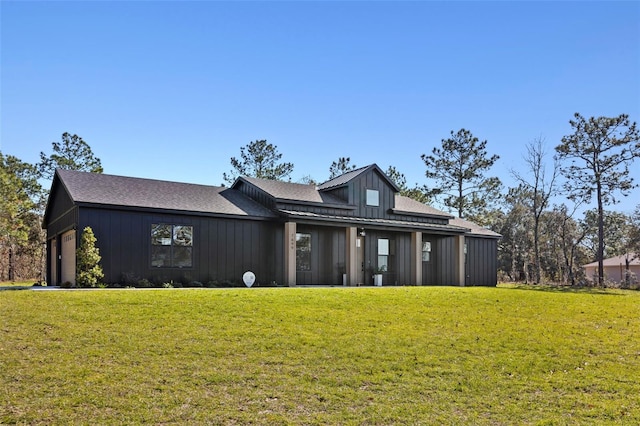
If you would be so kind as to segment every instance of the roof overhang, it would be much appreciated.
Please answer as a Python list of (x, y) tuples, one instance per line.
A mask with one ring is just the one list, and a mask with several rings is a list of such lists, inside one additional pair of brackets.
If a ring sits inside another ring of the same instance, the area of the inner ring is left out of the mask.
[(386, 219), (372, 219), (357, 217), (344, 216), (324, 215), (315, 213), (286, 210), (279, 210), (286, 220), (294, 220), (298, 223), (329, 225), (336, 225), (360, 227), (367, 227), (379, 229), (394, 230), (405, 230), (426, 231), (432, 233), (454, 235), (467, 234), (472, 230), (454, 225), (435, 224)]
[[(276, 204), (282, 204), (295, 205), (313, 207), (325, 208), (341, 210), (350, 211), (356, 210), (356, 205), (318, 202), (281, 198), (276, 198)], [(283, 206), (278, 206), (279, 208)]]
[(436, 214), (417, 212), (398, 209), (393, 208), (388, 211), (394, 214), (427, 218), (450, 219), (454, 218), (454, 216), (445, 213), (441, 214)]
[(267, 221), (279, 218), (275, 215), (261, 216), (214, 212), (185, 210), (170, 209), (140, 206), (128, 206), (107, 204), (80, 202), (76, 202), (75, 205), (81, 208), (91, 208), (133, 212), (156, 213), (195, 216), (232, 219), (251, 220), (260, 220)]

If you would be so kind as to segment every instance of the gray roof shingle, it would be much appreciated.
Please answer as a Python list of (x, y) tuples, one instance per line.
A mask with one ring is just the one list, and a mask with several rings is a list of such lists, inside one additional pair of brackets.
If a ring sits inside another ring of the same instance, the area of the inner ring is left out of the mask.
[(314, 185), (302, 184), (272, 180), (261, 179), (257, 178), (243, 177), (241, 179), (257, 187), (278, 200), (287, 200), (292, 201), (328, 204), (337, 205), (348, 205), (345, 201), (329, 193), (325, 193), (318, 191)]
[[(269, 218), (277, 218), (277, 214), (234, 188), (230, 188), (129, 177), (58, 169), (56, 175), (74, 202), (98, 205), (157, 209), (209, 214)], [(238, 180), (243, 180), (259, 188), (278, 200), (305, 202), (348, 207), (348, 203), (331, 194), (318, 190), (315, 186), (278, 181), (243, 177)], [(458, 218), (409, 198), (396, 194), (394, 211), (400, 213), (426, 215), (450, 219), (448, 225), (419, 224), (433, 230), (438, 229), (458, 232), (463, 229), (469, 229), (471, 235), (499, 238), (500, 234), (496, 233), (471, 222)], [(389, 220), (358, 218), (347, 216), (332, 216), (333, 220), (372, 222), (377, 222), (401, 226), (418, 226), (416, 222), (406, 222), (399, 220)], [(318, 219), (330, 219), (325, 215), (284, 210), (281, 212), (293, 216), (314, 217)]]
[(501, 235), (495, 232), (481, 226), (472, 222), (468, 221), (464, 219), (455, 217), (448, 222), (453, 225), (469, 229), (470, 230), (469, 235), (474, 235), (488, 237), (499, 238), (503, 237)]
[(403, 213), (415, 213), (423, 215), (433, 216), (452, 219), (454, 217), (447, 213), (434, 208), (430, 206), (405, 196), (403, 196), (396, 194), (395, 199), (395, 205), (394, 212)]
[(57, 174), (74, 202), (115, 206), (161, 209), (190, 212), (257, 217), (275, 217), (275, 213), (239, 192), (228, 188), (121, 176), (64, 170), (57, 170)]

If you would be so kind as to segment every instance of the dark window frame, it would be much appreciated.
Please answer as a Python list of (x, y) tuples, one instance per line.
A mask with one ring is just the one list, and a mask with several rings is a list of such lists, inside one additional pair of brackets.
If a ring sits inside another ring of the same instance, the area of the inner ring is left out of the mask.
[(389, 272), (390, 270), (391, 244), (391, 240), (388, 238), (378, 238), (377, 243), (377, 267), (376, 269), (378, 273), (382, 273)]
[(431, 261), (431, 257), (432, 245), (431, 241), (423, 241), (422, 246), (422, 262), (429, 262)]
[[(311, 233), (305, 232), (296, 232), (296, 271), (307, 272), (312, 270), (312, 237)], [(303, 241), (306, 244), (302, 245)]]
[(193, 226), (189, 225), (162, 223), (154, 223), (151, 225), (150, 242), (151, 247), (150, 254), (150, 264), (152, 268), (177, 269), (188, 269), (193, 268)]

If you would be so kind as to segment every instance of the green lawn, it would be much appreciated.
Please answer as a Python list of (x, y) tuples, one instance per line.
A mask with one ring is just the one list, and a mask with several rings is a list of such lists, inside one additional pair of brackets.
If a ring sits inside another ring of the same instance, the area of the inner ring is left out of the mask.
[(533, 424), (640, 424), (640, 291), (585, 292), (498, 288), (400, 287), (396, 288), (331, 288), (295, 289), (23, 291), (0, 291), (0, 424), (427, 424), (512, 425)]

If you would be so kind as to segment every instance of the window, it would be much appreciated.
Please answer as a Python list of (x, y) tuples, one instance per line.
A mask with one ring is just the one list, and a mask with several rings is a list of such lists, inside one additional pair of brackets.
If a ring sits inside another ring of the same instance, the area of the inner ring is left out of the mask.
[(379, 206), (379, 191), (377, 190), (367, 189), (366, 192), (366, 205), (371, 206)]
[(422, 243), (422, 261), (425, 262), (429, 262), (430, 260), (431, 246), (431, 242), (426, 241)]
[(387, 272), (389, 269), (389, 239), (378, 239), (378, 253), (377, 272)]
[(296, 233), (296, 269), (299, 271), (311, 271), (311, 234), (305, 233)]
[(152, 224), (151, 235), (151, 267), (170, 267), (177, 268), (192, 267), (193, 231), (193, 226), (162, 224)]

